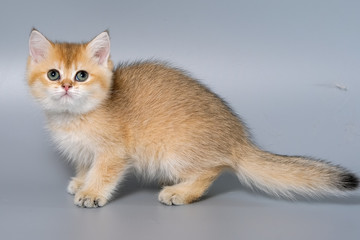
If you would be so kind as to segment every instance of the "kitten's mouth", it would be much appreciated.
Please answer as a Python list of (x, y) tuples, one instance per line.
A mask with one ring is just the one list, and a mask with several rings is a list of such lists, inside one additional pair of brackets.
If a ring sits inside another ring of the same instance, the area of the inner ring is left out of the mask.
[(70, 96), (69, 92), (65, 92), (61, 97), (61, 98), (65, 98), (63, 97), (67, 98), (71, 98), (71, 94)]
[(67, 93), (62, 94), (60, 97), (61, 100), (65, 100), (66, 101), (72, 99), (71, 93), (70, 95), (67, 91)]

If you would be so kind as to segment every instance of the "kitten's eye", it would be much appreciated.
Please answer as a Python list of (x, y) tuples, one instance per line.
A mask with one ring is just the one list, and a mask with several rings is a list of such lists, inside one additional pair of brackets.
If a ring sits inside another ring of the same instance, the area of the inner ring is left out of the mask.
[(49, 79), (49, 80), (54, 81), (58, 80), (60, 79), (60, 75), (59, 71), (55, 70), (56, 69), (52, 69), (48, 71), (47, 75)]
[(79, 71), (76, 73), (75, 80), (79, 82), (83, 82), (87, 80), (88, 78), (88, 73), (86, 71), (80, 70), (82, 71)]

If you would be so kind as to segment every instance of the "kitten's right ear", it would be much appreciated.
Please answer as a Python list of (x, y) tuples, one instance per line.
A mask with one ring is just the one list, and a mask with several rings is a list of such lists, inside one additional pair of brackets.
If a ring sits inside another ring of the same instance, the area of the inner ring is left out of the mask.
[(34, 28), (31, 32), (29, 39), (29, 53), (32, 59), (35, 63), (38, 63), (44, 59), (45, 59), (51, 46), (51, 45), (50, 41), (45, 38), (40, 32), (35, 29)]

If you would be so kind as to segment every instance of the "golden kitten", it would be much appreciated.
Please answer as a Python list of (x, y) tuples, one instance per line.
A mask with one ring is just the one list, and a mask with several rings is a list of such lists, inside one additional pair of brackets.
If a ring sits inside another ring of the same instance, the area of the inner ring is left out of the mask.
[(199, 199), (224, 169), (232, 169), (242, 182), (273, 194), (291, 196), (295, 193), (309, 196), (314, 195), (337, 194), (358, 188), (358, 178), (344, 168), (306, 157), (277, 155), (261, 150), (252, 143), (242, 122), (222, 100), (207, 88), (180, 70), (158, 62), (143, 62), (120, 65), (114, 69), (110, 56), (110, 40), (108, 32), (103, 32), (89, 42), (81, 44), (51, 42), (35, 29), (31, 33), (29, 41), (29, 55), (27, 67), (27, 79), (32, 94), (42, 106), (46, 114), (48, 127), (58, 148), (76, 167), (76, 175), (68, 184), (68, 192), (75, 195), (75, 204), (82, 207), (97, 207), (105, 205), (111, 197), (116, 187), (128, 170), (132, 169), (144, 177), (168, 183), (159, 194), (159, 201), (168, 205), (188, 204)]

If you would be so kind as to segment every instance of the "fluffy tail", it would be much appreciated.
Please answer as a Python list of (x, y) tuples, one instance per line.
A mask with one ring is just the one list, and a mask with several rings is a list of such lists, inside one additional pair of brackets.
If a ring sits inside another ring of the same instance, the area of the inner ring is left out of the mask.
[(236, 171), (238, 176), (241, 181), (252, 187), (254, 186), (268, 193), (280, 196), (290, 197), (291, 198), (298, 194), (305, 196), (319, 196), (331, 194), (339, 195), (343, 195), (345, 191), (354, 190), (359, 186), (359, 180), (357, 176), (342, 167), (330, 164), (324, 161), (298, 156), (286, 156), (273, 154), (259, 150), (255, 150), (247, 157), (243, 157), (241, 161), (237, 163), (237, 167)]

